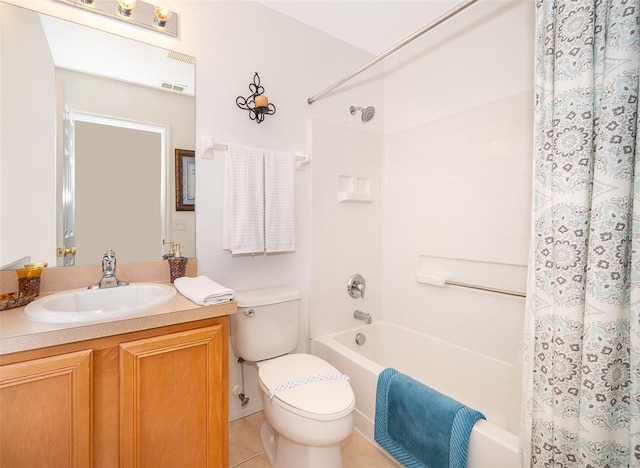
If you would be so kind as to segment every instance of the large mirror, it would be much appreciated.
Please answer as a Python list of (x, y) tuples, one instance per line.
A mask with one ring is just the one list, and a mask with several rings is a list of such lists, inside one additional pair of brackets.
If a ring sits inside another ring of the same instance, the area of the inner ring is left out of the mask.
[(51, 265), (97, 264), (106, 248), (114, 249), (120, 262), (160, 260), (167, 249), (162, 240), (180, 243), (183, 256), (195, 256), (195, 211), (176, 211), (176, 150), (183, 154), (194, 149), (195, 60), (191, 57), (0, 2), (0, 218), (0, 267), (27, 256), (34, 262), (47, 262)]

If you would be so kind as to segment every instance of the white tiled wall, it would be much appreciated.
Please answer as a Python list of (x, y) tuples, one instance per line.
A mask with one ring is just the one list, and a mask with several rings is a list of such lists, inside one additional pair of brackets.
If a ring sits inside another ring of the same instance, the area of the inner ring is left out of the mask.
[[(312, 183), (311, 218), (312, 245), (311, 256), (310, 331), (311, 338), (363, 324), (353, 318), (354, 310), (359, 309), (369, 313), (376, 319), (381, 318), (382, 286), (381, 260), (382, 244), (382, 135), (315, 120), (311, 124), (313, 162), (311, 166)], [(369, 179), (373, 203), (338, 203), (338, 178), (339, 174)], [(348, 295), (346, 286), (349, 277), (355, 273), (363, 275), (367, 285), (364, 298), (352, 298)]]
[(385, 145), (385, 296), (384, 307), (390, 319), (410, 327), (509, 362), (515, 362), (515, 351), (519, 345), (524, 301), (517, 298), (451, 288), (442, 288), (416, 283), (415, 276), (419, 254), (459, 258), (469, 258), (511, 263), (526, 264), (528, 252), (531, 196), (532, 120), (532, 92), (524, 92), (386, 136)]

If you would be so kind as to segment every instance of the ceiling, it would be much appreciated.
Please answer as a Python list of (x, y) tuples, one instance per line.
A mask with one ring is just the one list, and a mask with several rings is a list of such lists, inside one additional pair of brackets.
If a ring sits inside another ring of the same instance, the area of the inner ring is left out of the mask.
[(374, 55), (378, 55), (400, 42), (459, 4), (464, 0), (255, 0), (263, 5), (368, 52)]
[[(254, 0), (265, 6), (363, 50), (373, 55), (379, 55), (453, 8), (464, 0)], [(160, 86), (161, 82), (183, 85), (185, 94), (194, 94), (193, 65), (167, 59), (166, 50), (127, 40), (125, 44), (114, 44), (109, 41), (126, 41), (121, 38), (68, 22), (41, 15), (41, 20), (57, 66), (155, 87)], [(128, 70), (128, 76), (118, 76), (118, 70)], [(98, 61), (87, 60), (86, 57), (101, 57)], [(141, 52), (138, 48), (150, 49)], [(78, 57), (84, 58), (78, 63)], [(140, 57), (147, 57), (143, 62)]]

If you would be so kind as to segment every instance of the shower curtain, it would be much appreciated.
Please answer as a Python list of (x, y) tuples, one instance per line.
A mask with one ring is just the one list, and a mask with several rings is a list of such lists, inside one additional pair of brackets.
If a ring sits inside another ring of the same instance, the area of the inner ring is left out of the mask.
[(640, 145), (638, 141), (638, 72), (640, 52), (640, 0), (536, 0), (536, 96), (534, 174), (534, 199), (528, 293), (525, 323), (525, 399), (522, 438), (523, 467), (640, 467)]

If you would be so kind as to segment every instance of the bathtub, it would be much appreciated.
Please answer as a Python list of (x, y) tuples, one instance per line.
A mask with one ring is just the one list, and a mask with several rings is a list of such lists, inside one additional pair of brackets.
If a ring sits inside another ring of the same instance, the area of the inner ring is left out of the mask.
[[(473, 428), (469, 442), (467, 466), (471, 468), (515, 468), (520, 466), (518, 436), (520, 391), (512, 365), (389, 322), (381, 321), (342, 332), (313, 339), (311, 343), (311, 353), (324, 359), (349, 376), (356, 398), (355, 428), (370, 440), (374, 440), (375, 395), (378, 375), (384, 368), (392, 367), (470, 407), (483, 412), (487, 419), (478, 421)], [(363, 345), (356, 344), (355, 339), (357, 333), (365, 334), (366, 340)]]

